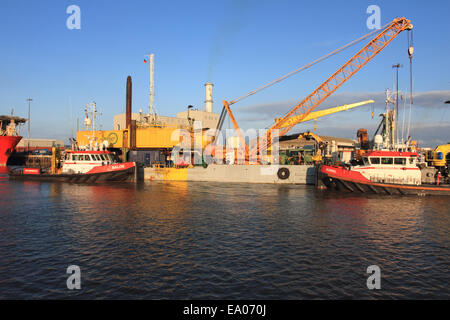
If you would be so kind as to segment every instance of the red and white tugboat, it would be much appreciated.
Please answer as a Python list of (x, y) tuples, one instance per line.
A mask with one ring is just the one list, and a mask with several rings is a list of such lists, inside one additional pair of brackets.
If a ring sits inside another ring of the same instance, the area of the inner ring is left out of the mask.
[(418, 154), (414, 152), (382, 151), (372, 151), (364, 155), (362, 165), (354, 166), (322, 165), (318, 166), (318, 184), (319, 188), (324, 188), (347, 192), (362, 193), (413, 195), (450, 195), (450, 184), (443, 184), (443, 177), (438, 173), (432, 178), (426, 176), (422, 170), (427, 170), (419, 168), (417, 164)]
[[(88, 129), (92, 124), (92, 138), (91, 145), (82, 147), (80, 151), (76, 144), (73, 145), (73, 151), (66, 151), (65, 155), (60, 168), (56, 168), (56, 153), (54, 148), (53, 152), (52, 165), (50, 170), (44, 171), (38, 168), (26, 168), (13, 170), (9, 174), (10, 179), (17, 179), (73, 182), (90, 183), (102, 181), (122, 181), (131, 180), (135, 174), (136, 166), (135, 162), (131, 162), (119, 163), (113, 153), (107, 151), (98, 149), (105, 149), (105, 146), (99, 146), (95, 134), (96, 102), (89, 104), (90, 110), (88, 113), (88, 107), (85, 108), (86, 117), (85, 121)], [(88, 116), (89, 112), (91, 113), (92, 122)]]
[(123, 181), (130, 180), (134, 175), (136, 166), (134, 162), (118, 163), (110, 151), (67, 151), (63, 160), (61, 168), (57, 169), (54, 164), (49, 172), (45, 172), (38, 168), (26, 168), (13, 170), (9, 175), (10, 179), (38, 180), (53, 181), (75, 182), (90, 183), (104, 181)]
[[(405, 127), (401, 130), (396, 124), (397, 113), (395, 109), (398, 105), (398, 98), (393, 99), (398, 93), (394, 94), (386, 89), (386, 112), (380, 115), (382, 120), (371, 142), (368, 138), (367, 130), (363, 129), (357, 130), (360, 146), (355, 160), (359, 161), (358, 165), (318, 165), (317, 170), (317, 177), (316, 184), (319, 189), (328, 189), (358, 193), (363, 193), (413, 195), (450, 195), (450, 180), (449, 169), (431, 165), (423, 161), (419, 161), (419, 155), (416, 151), (417, 143), (412, 143), (410, 136), (405, 143), (401, 143)], [(359, 132), (365, 132), (367, 137), (360, 136)], [(409, 136), (409, 125), (407, 131)]]

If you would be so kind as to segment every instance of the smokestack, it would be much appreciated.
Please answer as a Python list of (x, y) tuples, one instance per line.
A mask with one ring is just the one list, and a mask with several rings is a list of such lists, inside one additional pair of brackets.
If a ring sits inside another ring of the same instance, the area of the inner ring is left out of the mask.
[(205, 111), (208, 112), (212, 113), (213, 111), (213, 107), (212, 90), (213, 84), (211, 83), (206, 83), (205, 86)]
[(136, 120), (132, 120), (130, 124), (130, 130), (129, 128), (130, 134), (130, 148), (131, 150), (135, 150), (136, 148)]
[(126, 128), (130, 128), (131, 124), (132, 112), (132, 83), (131, 76), (128, 76), (127, 78), (126, 93)]

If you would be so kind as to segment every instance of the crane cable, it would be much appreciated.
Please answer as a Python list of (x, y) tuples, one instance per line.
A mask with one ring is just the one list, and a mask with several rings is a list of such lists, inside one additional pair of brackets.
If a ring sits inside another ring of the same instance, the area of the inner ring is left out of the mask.
[(287, 78), (302, 71), (307, 69), (312, 66), (332, 56), (337, 54), (351, 46), (352, 46), (383, 30), (388, 27), (392, 23), (389, 23), (379, 29), (377, 29), (339, 48), (301, 67), (262, 86), (240, 97), (229, 102), (230, 106), (242, 100), (263, 90), (264, 89), (282, 81)]
[(412, 112), (413, 96), (413, 70), (412, 72), (413, 64), (412, 59), (414, 50), (413, 43), (413, 32), (412, 30), (408, 30), (408, 51), (410, 63), (410, 106), (408, 124), (407, 135), (407, 139), (409, 139), (410, 134), (411, 116)]

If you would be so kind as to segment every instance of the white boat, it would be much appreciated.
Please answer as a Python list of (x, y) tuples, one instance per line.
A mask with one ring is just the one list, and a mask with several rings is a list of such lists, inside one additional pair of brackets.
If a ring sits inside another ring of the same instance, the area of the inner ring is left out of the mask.
[[(444, 182), (439, 172), (433, 177), (425, 177), (422, 171), (428, 169), (417, 166), (418, 153), (414, 152), (386, 151), (380, 151), (371, 151), (364, 155), (362, 165), (353, 166), (327, 165), (320, 165), (318, 168), (318, 179), (317, 184), (319, 188), (341, 191), (359, 193), (393, 194), (434, 195), (450, 195), (450, 185)], [(433, 172), (428, 170), (423, 172)]]
[(135, 173), (136, 167), (135, 162), (131, 162), (119, 163), (110, 151), (67, 151), (62, 163), (62, 167), (58, 169), (54, 168), (51, 170), (54, 172), (44, 172), (40, 169), (36, 168), (25, 168), (17, 170), (13, 170), (9, 175), (11, 179), (44, 180), (50, 180), (72, 182), (83, 182), (87, 183), (101, 181), (125, 181), (131, 179)]

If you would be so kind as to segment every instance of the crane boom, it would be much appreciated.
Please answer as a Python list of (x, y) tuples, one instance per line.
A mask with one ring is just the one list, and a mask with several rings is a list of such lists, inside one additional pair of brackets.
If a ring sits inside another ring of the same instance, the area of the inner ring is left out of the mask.
[[(387, 46), (387, 45), (403, 31), (414, 28), (408, 19), (403, 17), (394, 19), (392, 22), (351, 58), (347, 62), (301, 102), (297, 105), (280, 120), (267, 130), (261, 142), (252, 148), (251, 154), (254, 155), (268, 148), (273, 143), (272, 131), (279, 130), (278, 137), (281, 137), (291, 130), (295, 125), (299, 123), (333, 93)], [(290, 122), (288, 125), (284, 126), (287, 121), (293, 117), (297, 117), (295, 121)]]
[(245, 155), (248, 156), (248, 154), (249, 150), (241, 131), (237, 123), (231, 110), (228, 102), (224, 100), (223, 102), (224, 106), (225, 109), (226, 107), (227, 112), (229, 115), (235, 129), (238, 135), (240, 142), (245, 149)]
[[(354, 108), (372, 103), (374, 103), (374, 100), (368, 100), (360, 102), (346, 105), (335, 107), (313, 112), (304, 117), (302, 115), (298, 116), (294, 116), (288, 119), (283, 123), (281, 127), (284, 128), (295, 122), (296, 124), (301, 123), (312, 120), (343, 111), (349, 110)], [(275, 119), (276, 123), (282, 119)], [(299, 120), (301, 116), (303, 119)]]

